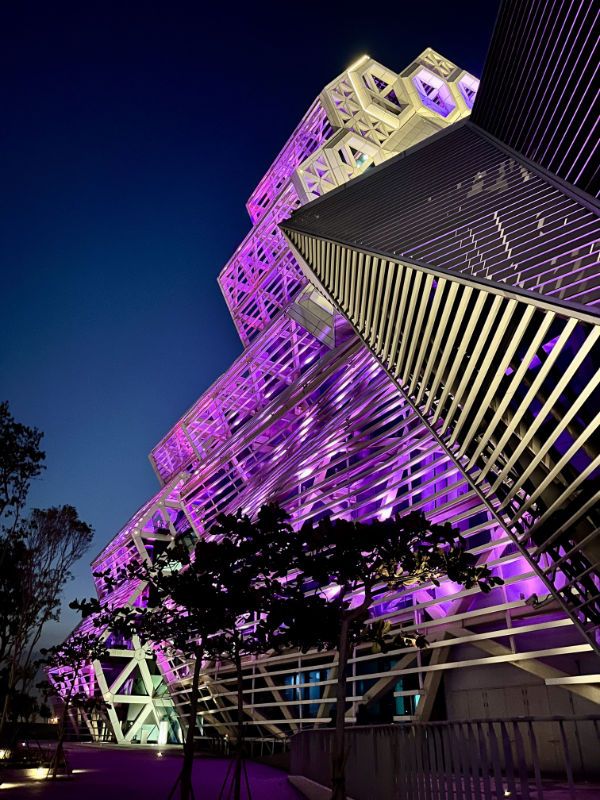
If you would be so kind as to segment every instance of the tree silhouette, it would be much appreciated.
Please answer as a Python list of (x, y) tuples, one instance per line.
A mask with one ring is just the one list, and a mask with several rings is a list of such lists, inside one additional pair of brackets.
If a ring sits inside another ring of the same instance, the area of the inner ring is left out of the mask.
[[(307, 522), (298, 533), (299, 560), (297, 567), (316, 592), (329, 595), (329, 616), (313, 618), (313, 634), (321, 647), (325, 642), (338, 650), (334, 747), (332, 755), (332, 800), (345, 800), (345, 765), (346, 761), (345, 722), (348, 659), (353, 647), (361, 641), (370, 640), (376, 649), (405, 645), (426, 646), (425, 637), (397, 635), (391, 642), (383, 626), (368, 626), (369, 608), (379, 593), (429, 581), (438, 587), (443, 576), (468, 588), (477, 585), (484, 591), (489, 591), (493, 585), (503, 583), (486, 567), (477, 565), (475, 557), (467, 551), (466, 544), (459, 531), (448, 525), (431, 525), (422, 513), (412, 513), (403, 517), (397, 515), (384, 521), (376, 520), (366, 523), (325, 518), (316, 523)], [(338, 623), (332, 626), (331, 614)], [(338, 635), (331, 639), (334, 628)]]
[[(199, 683), (203, 659), (232, 661), (237, 677), (237, 719), (236, 750), (231, 789), (236, 800), (240, 796), (244, 765), (244, 707), (242, 662), (245, 657), (283, 645), (287, 635), (281, 624), (282, 601), (286, 595), (285, 582), (277, 579), (275, 573), (284, 571), (286, 544), (292, 531), (286, 514), (278, 508), (269, 506), (261, 509), (255, 523), (240, 512), (233, 515), (221, 515), (207, 537), (198, 541), (192, 553), (188, 548), (186, 536), (176, 538), (152, 562), (148, 559), (127, 566), (112, 579), (108, 573), (96, 573), (110, 586), (134, 578), (144, 583), (146, 605), (105, 610), (97, 600), (71, 604), (85, 613), (100, 613), (103, 624), (124, 633), (136, 632), (155, 647), (176, 653), (179, 657), (192, 660), (194, 665), (189, 697), (189, 711), (182, 770), (170, 797), (179, 785), (182, 800), (193, 797), (192, 779), (195, 733), (198, 713)], [(275, 628), (268, 622), (275, 597), (279, 600), (279, 617)]]
[[(193, 662), (192, 680), (189, 693), (189, 709), (186, 734), (183, 743), (183, 760), (181, 772), (168, 797), (173, 796), (178, 786), (182, 800), (194, 797), (192, 781), (194, 753), (194, 742), (197, 723), (200, 679), (203, 660), (220, 657), (223, 647), (223, 632), (235, 624), (235, 612), (230, 598), (226, 596), (215, 577), (215, 571), (222, 569), (217, 560), (217, 554), (212, 554), (210, 565), (191, 554), (185, 536), (173, 540), (169, 547), (155, 558), (153, 563), (144, 562), (129, 566), (126, 571), (127, 578), (135, 578), (145, 583), (146, 605), (113, 609), (104, 616), (104, 621), (114, 630), (128, 634), (135, 632), (145, 641), (169, 655)], [(119, 575), (116, 582), (123, 578)]]
[[(351, 648), (361, 641), (371, 641), (375, 650), (404, 645), (424, 647), (427, 641), (420, 634), (390, 636), (384, 625), (369, 624), (369, 609), (377, 597), (387, 591), (426, 582), (438, 585), (443, 576), (468, 588), (478, 585), (483, 592), (502, 582), (469, 553), (460, 532), (448, 525), (431, 525), (421, 512), (365, 523), (327, 518), (306, 524), (294, 532), (287, 513), (276, 504), (263, 505), (254, 520), (242, 512), (220, 515), (212, 529), (190, 550), (185, 537), (176, 538), (150, 564), (150, 560), (129, 566), (116, 578), (98, 575), (116, 583), (133, 576), (145, 582), (147, 606), (106, 611), (113, 624), (132, 627), (156, 648), (169, 649), (194, 662), (183, 768), (177, 784), (183, 799), (193, 798), (192, 771), (202, 660), (229, 660), (235, 669), (237, 718), (236, 757), (232, 765), (230, 790), (235, 800), (240, 800), (244, 769), (244, 707), (243, 668), (246, 657), (296, 647), (305, 652), (312, 649), (338, 649), (335, 716), (336, 730), (332, 766), (333, 800), (345, 799), (345, 724), (347, 667)], [(98, 612), (98, 600), (78, 605)]]
[(0, 579), (4, 578), (0, 594), (9, 596), (13, 604), (3, 612), (7, 642), (5, 654), (6, 688), (0, 722), (0, 733), (9, 717), (11, 701), (26, 693), (35, 675), (38, 666), (33, 656), (46, 623), (59, 618), (62, 592), (72, 573), (73, 566), (87, 550), (93, 535), (92, 528), (80, 519), (75, 508), (70, 505), (42, 510), (35, 509), (21, 521), (10, 543), (5, 543), (5, 555), (11, 554), (13, 560), (0, 569)]
[(59, 724), (57, 746), (48, 771), (48, 777), (55, 779), (62, 765), (68, 773), (68, 767), (64, 752), (64, 744), (69, 710), (75, 706), (89, 710), (105, 705), (100, 696), (90, 696), (79, 684), (79, 674), (86, 665), (105, 657), (108, 651), (96, 633), (86, 633), (74, 631), (64, 643), (41, 651), (44, 656), (47, 668), (52, 669), (52, 681), (39, 686), (47, 697), (53, 695), (62, 701), (63, 706)]
[(67, 505), (46, 509), (34, 509), (28, 513), (26, 505), (31, 482), (42, 473), (45, 455), (40, 448), (42, 432), (14, 421), (7, 403), (0, 403), (0, 665), (2, 693), (0, 721), (0, 739), (4, 736), (6, 723), (20, 707), (25, 708), (30, 686), (38, 667), (34, 657), (43, 629), (47, 622), (58, 619), (61, 594), (72, 573), (72, 567), (88, 548), (93, 534), (92, 528), (80, 519), (74, 507)]
[[(104, 573), (96, 573), (110, 584), (133, 578), (144, 581), (146, 604), (104, 611), (103, 623), (123, 633), (137, 632), (141, 638), (194, 663), (189, 699), (190, 706), (181, 773), (170, 797), (179, 785), (182, 800), (193, 797), (192, 780), (194, 741), (198, 710), (199, 684), (203, 660), (229, 660), (234, 666), (237, 684), (236, 691), (237, 722), (235, 739), (236, 751), (231, 771), (226, 780), (233, 797), (240, 800), (242, 783), (245, 778), (243, 660), (249, 656), (296, 646), (304, 650), (317, 646), (310, 624), (310, 615), (327, 615), (329, 606), (319, 594), (306, 599), (302, 575), (289, 576), (289, 564), (298, 561), (298, 546), (286, 512), (275, 505), (264, 505), (254, 521), (240, 511), (231, 515), (221, 514), (206, 537), (197, 542), (193, 552), (189, 551), (186, 537), (176, 538), (151, 564), (148, 560), (127, 566), (115, 579)], [(102, 611), (99, 602), (95, 600), (72, 604), (87, 613)]]
[[(237, 713), (236, 756), (232, 769), (230, 789), (234, 800), (240, 800), (243, 777), (249, 795), (250, 789), (245, 769), (243, 663), (245, 658), (271, 651), (278, 651), (293, 644), (306, 645), (306, 632), (297, 624), (299, 604), (302, 596), (299, 581), (289, 579), (289, 563), (294, 560), (295, 535), (286, 512), (274, 504), (262, 505), (254, 521), (240, 510), (234, 514), (220, 514), (209, 536), (197, 543), (191, 570), (209, 574), (213, 589), (228, 614), (223, 614), (213, 639), (219, 658), (229, 660), (234, 666), (236, 677), (236, 701)], [(312, 605), (323, 605), (321, 598), (313, 598)]]
[(37, 429), (18, 423), (12, 415), (7, 402), (1, 402), (0, 407), (0, 519), (4, 534), (8, 536), (15, 531), (25, 508), (31, 481), (40, 475), (44, 468), (45, 453), (39, 448), (43, 434)]

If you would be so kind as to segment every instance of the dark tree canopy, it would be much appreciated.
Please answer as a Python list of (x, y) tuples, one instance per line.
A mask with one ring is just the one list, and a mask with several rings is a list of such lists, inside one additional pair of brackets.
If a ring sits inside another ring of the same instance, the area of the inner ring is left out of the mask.
[[(336, 740), (332, 772), (335, 799), (344, 797), (345, 723), (347, 666), (352, 647), (361, 642), (371, 642), (374, 650), (426, 646), (425, 637), (417, 631), (390, 633), (390, 627), (370, 619), (370, 607), (383, 594), (416, 584), (439, 584), (446, 577), (462, 586), (487, 591), (501, 580), (471, 554), (459, 531), (448, 525), (431, 525), (421, 512), (367, 523), (329, 518), (308, 522), (295, 532), (288, 514), (276, 504), (263, 505), (254, 520), (242, 512), (219, 515), (216, 524), (190, 551), (187, 536), (176, 538), (157, 558), (130, 565), (115, 578), (99, 573), (109, 585), (135, 577), (145, 583), (148, 605), (108, 610), (107, 622), (135, 632), (155, 645), (194, 662), (189, 715), (180, 797), (189, 797), (201, 662), (206, 659), (232, 662), (237, 680), (237, 727), (238, 759), (234, 776), (234, 796), (239, 796), (244, 732), (243, 658), (295, 647), (303, 651), (327, 649), (338, 651), (336, 690)], [(87, 613), (102, 611), (99, 601), (85, 601), (75, 605)]]
[(98, 633), (91, 633), (75, 630), (66, 641), (51, 648), (42, 650), (45, 665), (51, 672), (51, 680), (39, 685), (47, 699), (51, 697), (57, 698), (62, 705), (58, 734), (57, 746), (48, 773), (49, 777), (56, 778), (60, 767), (64, 767), (68, 773), (67, 761), (64, 757), (64, 743), (66, 735), (68, 714), (72, 708), (79, 708), (87, 712), (96, 711), (106, 706), (101, 695), (97, 693), (93, 695), (89, 694), (79, 682), (79, 675), (85, 666), (108, 655), (108, 650)]
[(43, 469), (44, 453), (40, 450), (41, 432), (15, 421), (6, 403), (0, 403), (0, 702), (2, 709), (0, 720), (0, 737), (7, 722), (26, 702), (27, 694), (38, 667), (36, 651), (44, 627), (48, 621), (59, 619), (61, 595), (72, 574), (73, 565), (87, 551), (93, 535), (92, 527), (80, 519), (74, 506), (66, 505), (45, 509), (27, 510), (27, 499), (31, 481), (40, 475)]
[(424, 647), (427, 643), (425, 637), (417, 631), (401, 632), (390, 637), (388, 624), (369, 624), (370, 608), (377, 596), (412, 585), (430, 583), (438, 587), (442, 578), (446, 577), (468, 589), (477, 586), (486, 593), (502, 581), (468, 551), (467, 544), (458, 530), (447, 525), (430, 524), (422, 512), (415, 512), (404, 516), (397, 515), (385, 520), (376, 519), (368, 523), (349, 520), (324, 518), (317, 522), (308, 521), (298, 533), (298, 554), (297, 568), (314, 591), (329, 596), (328, 613), (313, 618), (312, 634), (319, 646), (338, 649), (335, 718), (336, 731), (332, 756), (332, 800), (344, 800), (346, 751), (345, 730), (347, 667), (352, 648), (360, 642), (371, 641), (376, 652), (394, 647)]
[(0, 407), (0, 518), (6, 533), (9, 523), (16, 524), (24, 508), (31, 482), (34, 478), (39, 476), (44, 468), (45, 453), (39, 448), (43, 434), (37, 429), (16, 422), (10, 411), (8, 402), (1, 402)]

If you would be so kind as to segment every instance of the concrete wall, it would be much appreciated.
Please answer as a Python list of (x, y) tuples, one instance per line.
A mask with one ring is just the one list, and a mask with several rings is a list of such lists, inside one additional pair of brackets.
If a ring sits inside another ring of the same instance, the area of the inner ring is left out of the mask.
[[(509, 718), (521, 716), (572, 716), (600, 714), (600, 705), (584, 698), (569, 690), (556, 686), (548, 686), (537, 676), (510, 664), (491, 664), (483, 668), (469, 668), (450, 670), (445, 673), (441, 689), (445, 696), (446, 715), (449, 720), (458, 720), (482, 718)], [(577, 655), (577, 665), (572, 657), (568, 657), (569, 662), (562, 671), (571, 674), (599, 672), (600, 665), (595, 653)], [(474, 657), (475, 651), (469, 652), (466, 648), (456, 648), (453, 652), (453, 660)], [(563, 666), (555, 657), (551, 665), (559, 669)]]

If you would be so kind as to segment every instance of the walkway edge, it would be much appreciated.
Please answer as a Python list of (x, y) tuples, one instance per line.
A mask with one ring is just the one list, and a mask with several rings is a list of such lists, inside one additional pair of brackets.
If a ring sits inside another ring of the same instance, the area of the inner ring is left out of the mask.
[[(288, 775), (289, 782), (309, 800), (330, 800), (332, 790), (302, 775)], [(348, 797), (347, 800), (353, 800), (353, 798)]]

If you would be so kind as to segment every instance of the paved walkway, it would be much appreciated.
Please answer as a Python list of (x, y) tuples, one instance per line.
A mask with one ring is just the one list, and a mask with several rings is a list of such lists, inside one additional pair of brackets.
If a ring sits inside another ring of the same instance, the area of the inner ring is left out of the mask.
[[(0, 790), (2, 798), (21, 800), (40, 798), (44, 800), (165, 800), (177, 777), (181, 766), (180, 750), (168, 749), (162, 750), (162, 757), (157, 756), (158, 748), (118, 748), (111, 746), (71, 745), (68, 751), (70, 764), (74, 772), (73, 778), (54, 782), (41, 779), (34, 770), (3, 772), (1, 776), (4, 782)], [(265, 765), (248, 762), (248, 771), (253, 800), (299, 800), (303, 797), (291, 787), (284, 772)], [(217, 800), (229, 763), (227, 759), (197, 758), (194, 767), (194, 788), (196, 800)], [(246, 800), (247, 796), (244, 790), (241, 797)]]

